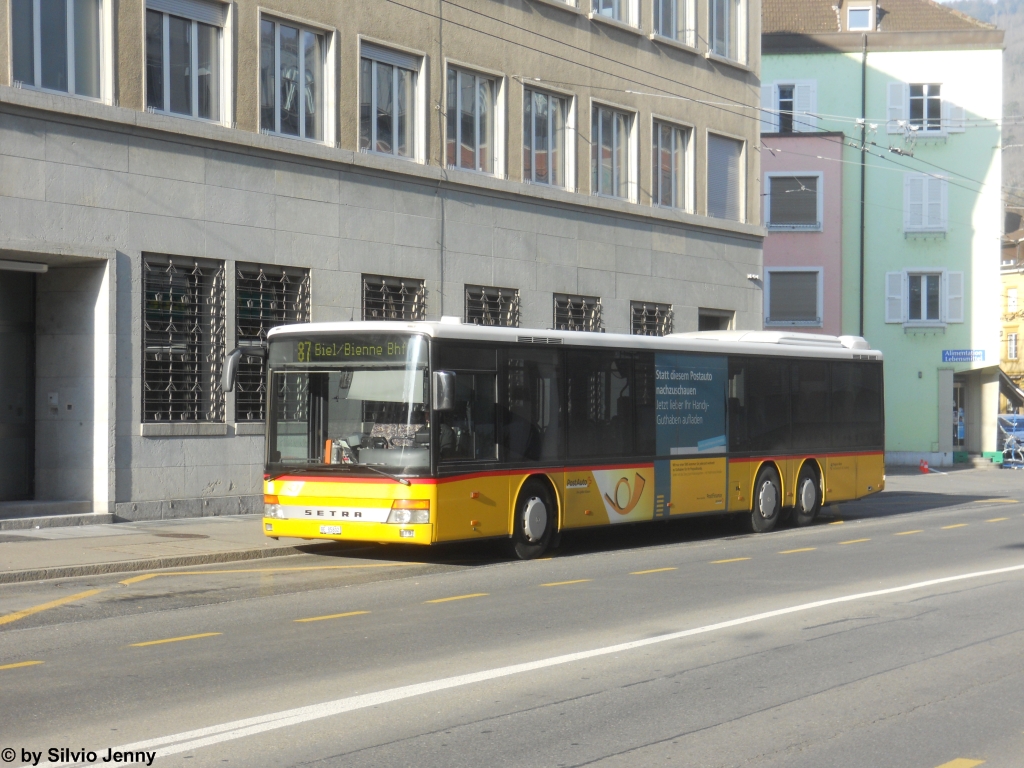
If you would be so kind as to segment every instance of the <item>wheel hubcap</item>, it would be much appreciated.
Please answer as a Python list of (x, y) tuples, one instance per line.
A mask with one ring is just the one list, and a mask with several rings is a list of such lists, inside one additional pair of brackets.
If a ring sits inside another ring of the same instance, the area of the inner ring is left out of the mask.
[(531, 497), (527, 502), (524, 509), (524, 531), (529, 542), (536, 542), (543, 538), (547, 525), (547, 513), (546, 506), (542, 500), (538, 497)]
[(808, 513), (812, 512), (814, 508), (816, 500), (816, 496), (814, 482), (811, 478), (806, 478), (801, 488), (800, 495), (801, 511)]
[(770, 482), (764, 482), (761, 487), (759, 495), (759, 512), (762, 517), (767, 519), (774, 516), (777, 499), (777, 493), (774, 485)]

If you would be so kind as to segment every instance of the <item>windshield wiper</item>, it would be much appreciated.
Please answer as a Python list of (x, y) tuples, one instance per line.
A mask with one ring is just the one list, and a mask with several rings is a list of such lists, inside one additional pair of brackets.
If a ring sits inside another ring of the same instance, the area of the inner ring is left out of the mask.
[(323, 472), (326, 466), (329, 470), (340, 468), (329, 465), (318, 465), (313, 467), (293, 467), (278, 472), (271, 477), (267, 478), (267, 482), (273, 481), (280, 477), (291, 474), (301, 474)]
[(381, 475), (389, 478), (406, 486), (410, 486), (411, 484), (409, 480), (379, 469), (375, 466), (368, 464), (358, 463), (360, 464), (352, 464), (348, 466), (361, 467), (368, 469)]

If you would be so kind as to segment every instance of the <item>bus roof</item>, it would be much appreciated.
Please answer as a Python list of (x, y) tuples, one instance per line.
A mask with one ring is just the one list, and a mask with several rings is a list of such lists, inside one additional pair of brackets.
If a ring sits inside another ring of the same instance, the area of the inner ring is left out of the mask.
[(676, 333), (661, 337), (607, 333), (484, 326), (465, 323), (459, 317), (444, 317), (439, 321), (357, 321), (293, 324), (271, 328), (267, 337), (338, 333), (420, 333), (435, 338), (483, 342), (620, 348), (740, 354), (882, 360), (882, 352), (871, 348), (867, 341), (861, 337), (772, 331), (713, 331)]

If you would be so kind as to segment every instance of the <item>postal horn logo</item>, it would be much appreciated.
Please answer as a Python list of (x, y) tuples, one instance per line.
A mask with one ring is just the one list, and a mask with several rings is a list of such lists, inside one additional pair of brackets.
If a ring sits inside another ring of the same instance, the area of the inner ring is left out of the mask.
[[(625, 477), (620, 478), (615, 486), (614, 493), (615, 498), (610, 497), (607, 493), (604, 496), (609, 505), (620, 515), (627, 515), (636, 507), (641, 497), (645, 484), (644, 478), (636, 472), (634, 486), (630, 493), (629, 479)], [(620, 495), (620, 488), (625, 485), (625, 493), (622, 497), (628, 499), (624, 506), (620, 505), (619, 501)]]

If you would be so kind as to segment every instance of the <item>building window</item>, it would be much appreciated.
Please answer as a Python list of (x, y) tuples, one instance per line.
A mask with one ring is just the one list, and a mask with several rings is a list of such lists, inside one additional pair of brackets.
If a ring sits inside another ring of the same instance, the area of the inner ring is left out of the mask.
[(823, 179), (821, 174), (795, 176), (770, 173), (765, 175), (767, 191), (765, 200), (766, 222), (767, 228), (774, 230), (821, 231), (822, 227), (821, 183)]
[(784, 83), (762, 85), (762, 131), (768, 133), (812, 132), (817, 130), (816, 80), (803, 80)]
[(741, 62), (745, 53), (743, 46), (745, 35), (745, 20), (743, 16), (743, 0), (710, 0), (711, 52), (717, 56)]
[[(236, 263), (235, 293), (235, 338), (236, 347), (266, 345), (268, 330), (284, 324), (308, 322), (310, 318), (310, 274), (309, 269), (240, 263)], [(266, 402), (265, 361), (260, 358), (243, 357), (239, 360), (236, 382), (235, 421), (264, 421)]]
[(742, 165), (743, 153), (743, 142), (708, 133), (707, 170), (707, 210), (708, 216), (739, 221), (743, 221), (744, 193), (744, 177)]
[(568, 99), (529, 89), (524, 89), (523, 174), (524, 181), (562, 187), (566, 186), (567, 145)]
[(650, 302), (630, 301), (631, 321), (631, 334), (635, 335), (656, 336), (665, 336), (673, 332), (673, 312), (672, 305)]
[(519, 291), (515, 289), (470, 285), (465, 285), (465, 318), (467, 323), (485, 326), (512, 327), (520, 327), (520, 304)]
[(600, 298), (575, 295), (555, 294), (553, 298), (553, 324), (555, 330), (603, 332), (602, 306)]
[(186, 115), (216, 121), (221, 120), (222, 42), (223, 12), (220, 6), (192, 3), (185, 8), (196, 11), (205, 19), (187, 18), (150, 9), (146, 13), (146, 104), (150, 110)]
[(325, 35), (298, 26), (262, 19), (260, 26), (260, 123), (261, 131), (322, 141), (324, 137), (324, 90), (326, 51)]
[(1009, 315), (1018, 312), (1017, 288), (1009, 288), (1007, 291), (1007, 295), (1006, 310)]
[(652, 146), (652, 198), (655, 205), (690, 210), (689, 197), (689, 177), (688, 168), (691, 130), (656, 121), (653, 125)]
[(766, 326), (822, 326), (822, 269), (797, 269), (767, 269), (764, 293)]
[(695, 0), (654, 0), (654, 33), (692, 46), (696, 46)]
[(947, 228), (947, 179), (926, 174), (904, 174), (904, 227), (906, 232), (945, 232)]
[(908, 278), (908, 320), (912, 322), (917, 321), (939, 321), (940, 287), (941, 274), (910, 274)]
[(362, 319), (367, 321), (376, 320), (420, 321), (425, 319), (425, 299), (426, 291), (424, 281), (419, 279), (401, 278), (383, 276), (363, 275), (362, 280), (363, 288)]
[(220, 384), (225, 350), (225, 272), (223, 262), (143, 254), (144, 303), (143, 312), (143, 394), (142, 419), (147, 422), (168, 421), (219, 422), (224, 420), (224, 394)]
[(635, 25), (635, 10), (633, 6), (635, 0), (592, 0), (592, 15), (597, 16), (601, 16), (626, 23)]
[(848, 9), (848, 31), (869, 31), (873, 29), (872, 20), (872, 7), (852, 7)]
[(885, 323), (899, 323), (931, 326), (964, 322), (965, 287), (964, 273), (941, 270), (910, 270), (902, 272), (886, 272), (886, 292)]
[(447, 74), (446, 127), (446, 161), (449, 167), (494, 173), (496, 138), (495, 109), (498, 86), (494, 79), (450, 67)]
[(794, 94), (795, 89), (795, 85), (778, 85), (778, 132), (783, 133), (793, 133), (793, 128)]
[(733, 324), (734, 312), (726, 310), (700, 309), (698, 312), (698, 331), (715, 331), (730, 330)]
[(101, 0), (12, 0), (11, 13), (11, 31), (13, 79), (28, 86), (98, 99), (101, 97)]
[(418, 149), (416, 124), (418, 106), (417, 91), (418, 73), (421, 61), (418, 57), (363, 43), (361, 49), (360, 72), (360, 132), (359, 145), (361, 150), (407, 158), (416, 158)]
[(592, 190), (594, 194), (627, 199), (631, 199), (631, 189), (632, 171), (630, 137), (633, 119), (631, 114), (615, 110), (607, 107), (594, 105), (592, 112), (591, 143), (592, 181)]
[(909, 84), (909, 121), (911, 126), (926, 131), (942, 131), (942, 115), (941, 84)]
[(1007, 359), (1014, 360), (1018, 359), (1017, 344), (1018, 333), (1009, 333), (1007, 337)]

